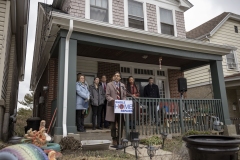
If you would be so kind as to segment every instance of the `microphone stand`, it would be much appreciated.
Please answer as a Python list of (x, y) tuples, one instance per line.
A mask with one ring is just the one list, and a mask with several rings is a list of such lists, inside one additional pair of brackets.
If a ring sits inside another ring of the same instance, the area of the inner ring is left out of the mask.
[[(118, 130), (118, 144), (116, 148), (118, 150), (120, 150), (124, 148), (125, 147), (121, 144), (119, 143), (121, 143), (122, 125), (121, 126), (122, 120), (122, 115), (123, 114), (119, 113), (120, 115), (119, 122), (118, 127), (119, 125)], [(119, 87), (120, 95), (120, 99), (122, 99), (121, 94), (121, 82), (119, 82)]]
[[(127, 94), (131, 96), (131, 98), (141, 106), (143, 106), (141, 107), (145, 109), (148, 107), (144, 105), (138, 100), (140, 99), (138, 99), (134, 96), (123, 86), (121, 86), (123, 90), (127, 92)], [(133, 117), (132, 115), (131, 124), (132, 122), (131, 126), (131, 130), (132, 134), (133, 134)], [(132, 136), (134, 136), (132, 135), (130, 139), (131, 140), (133, 140)], [(135, 108), (136, 108), (134, 104), (133, 110)]]

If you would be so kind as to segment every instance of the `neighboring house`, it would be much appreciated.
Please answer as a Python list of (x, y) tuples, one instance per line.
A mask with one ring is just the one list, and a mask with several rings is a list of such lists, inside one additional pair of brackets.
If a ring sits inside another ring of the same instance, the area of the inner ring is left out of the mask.
[[(68, 133), (76, 133), (75, 118), (76, 88), (76, 74), (80, 72), (86, 75), (86, 79), (90, 85), (93, 81), (94, 76), (107, 75), (109, 82), (116, 70), (122, 72), (122, 79), (125, 83), (128, 76), (134, 76), (141, 93), (143, 88), (147, 83), (149, 77), (153, 77), (160, 90), (160, 94), (161, 98), (167, 98), (172, 100), (180, 97), (177, 87), (177, 78), (184, 77), (183, 72), (204, 65), (211, 64), (212, 75), (214, 84), (215, 99), (220, 99), (222, 103), (218, 106), (222, 109), (224, 116), (223, 120), (226, 125), (231, 123), (227, 111), (226, 94), (222, 69), (222, 56), (232, 52), (235, 48), (230, 46), (213, 44), (199, 41), (186, 39), (184, 16), (184, 12), (193, 6), (186, 0), (85, 0), (54, 0), (52, 6), (41, 3), (39, 3), (34, 55), (33, 60), (30, 87), (34, 92), (34, 116), (39, 116), (46, 121), (46, 126), (49, 127), (55, 109), (57, 106), (57, 118), (54, 130), (55, 135), (62, 135), (67, 133), (62, 129), (66, 127)], [(85, 122), (90, 123), (90, 116), (87, 116)]]
[[(222, 63), (225, 80), (226, 90), (227, 94), (230, 117), (235, 118), (240, 116), (240, 16), (233, 13), (228, 12), (224, 12), (218, 16), (199, 26), (193, 29), (187, 33), (187, 38), (195, 39), (204, 41), (208, 43), (220, 44), (224, 45), (228, 45), (236, 47), (232, 52), (222, 57), (223, 59)], [(212, 98), (213, 96), (211, 81), (211, 77), (210, 66), (206, 65), (207, 66), (197, 68), (190, 71), (184, 73), (187, 79), (188, 83), (188, 98)]]
[(14, 114), (16, 108), (17, 110), (19, 81), (23, 81), (24, 77), (26, 53), (27, 42), (28, 30), (28, 20), (29, 4), (29, 0), (16, 0), (4, 1), (0, 0), (0, 139), (7, 140), (9, 135), (9, 117)]

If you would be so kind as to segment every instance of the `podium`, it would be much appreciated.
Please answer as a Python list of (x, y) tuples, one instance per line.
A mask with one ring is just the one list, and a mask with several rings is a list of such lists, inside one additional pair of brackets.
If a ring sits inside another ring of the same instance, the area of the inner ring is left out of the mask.
[(115, 100), (114, 105), (114, 113), (116, 114), (120, 114), (120, 120), (119, 120), (120, 122), (118, 130), (118, 135), (119, 139), (118, 140), (118, 144), (117, 148), (118, 150), (121, 149), (125, 148), (122, 146), (124, 145), (120, 145), (121, 139), (121, 135), (122, 137), (121, 132), (122, 128), (120, 127), (122, 127), (121, 122), (122, 124), (122, 114), (132, 114), (133, 112), (133, 107), (132, 100)]

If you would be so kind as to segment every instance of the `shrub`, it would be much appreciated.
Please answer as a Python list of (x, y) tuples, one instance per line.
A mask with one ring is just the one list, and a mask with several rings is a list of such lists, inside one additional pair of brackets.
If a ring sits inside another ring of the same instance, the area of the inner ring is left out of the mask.
[(156, 136), (152, 136), (152, 137), (145, 139), (140, 140), (140, 143), (144, 145), (158, 145), (162, 144), (162, 139), (160, 137)]

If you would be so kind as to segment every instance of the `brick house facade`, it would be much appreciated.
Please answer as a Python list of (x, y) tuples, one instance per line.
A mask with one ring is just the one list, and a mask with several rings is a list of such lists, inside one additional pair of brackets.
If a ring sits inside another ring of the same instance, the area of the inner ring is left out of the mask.
[[(52, 102), (57, 96), (57, 89), (58, 81), (57, 79), (58, 75), (58, 71), (57, 69), (58, 63), (57, 59), (53, 59), (51, 58), (48, 63), (36, 89), (35, 94), (34, 100), (35, 106), (39, 106), (34, 110), (35, 115), (39, 116), (43, 119), (46, 119), (46, 126), (48, 127), (52, 117), (51, 112), (51, 108)], [(86, 8), (90, 9), (85, 5), (90, 5), (88, 1), (82, 0), (64, 0), (60, 6), (60, 10), (67, 13), (72, 16), (79, 18), (87, 18)], [(160, 22), (156, 19), (160, 17), (158, 15), (159, 10), (156, 9), (162, 6), (157, 6), (156, 2), (153, 0), (146, 2), (145, 8), (146, 19), (143, 20), (147, 22), (147, 28), (148, 32), (156, 33), (160, 32), (158, 28)], [(112, 21), (112, 25), (122, 26), (126, 26), (126, 20), (125, 11), (127, 11), (123, 8), (127, 5), (127, 0), (108, 0), (109, 4), (112, 4)], [(179, 9), (177, 10), (173, 10), (172, 12), (175, 24), (174, 24), (176, 31), (175, 36), (186, 38), (184, 16), (184, 10)], [(179, 70), (170, 69), (166, 72), (168, 72), (170, 98), (175, 98), (179, 97), (176, 84), (177, 78), (183, 77), (183, 73)], [(107, 75), (107, 78), (110, 79), (112, 78), (112, 74), (116, 71), (120, 71), (120, 65), (116, 63), (98, 62), (97, 76), (101, 76), (103, 74)], [(39, 97), (44, 97), (44, 102), (41, 104), (39, 104)], [(43, 86), (48, 86), (48, 90), (47, 92), (42, 89)], [(168, 5), (170, 6), (169, 10), (172, 10), (172, 5)], [(44, 107), (44, 110), (41, 110), (40, 107)]]

